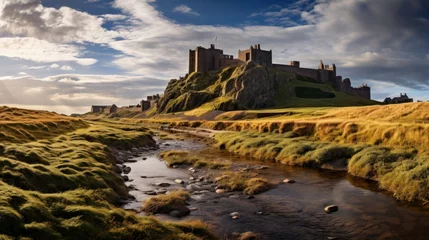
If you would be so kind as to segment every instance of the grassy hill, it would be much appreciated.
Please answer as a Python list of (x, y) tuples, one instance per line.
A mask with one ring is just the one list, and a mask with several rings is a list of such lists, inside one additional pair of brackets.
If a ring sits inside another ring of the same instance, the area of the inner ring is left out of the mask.
[(184, 79), (170, 81), (159, 104), (158, 113), (168, 113), (188, 111), (196, 109), (199, 112), (205, 112), (213, 110), (219, 110), (224, 111), (254, 109), (288, 107), (313, 107), (336, 106), (356, 106), (373, 105), (379, 103), (367, 99), (337, 91), (329, 84), (318, 83), (312, 79), (304, 77), (272, 68), (268, 68), (249, 63), (239, 67), (229, 67), (219, 71), (215, 71), (204, 73), (192, 73)]
[(200, 222), (186, 222), (178, 224), (160, 222), (150, 217), (142, 217), (118, 207), (119, 200), (128, 197), (128, 191), (121, 176), (115, 172), (115, 151), (155, 144), (148, 131), (143, 127), (123, 123), (119, 124), (95, 122), (88, 122), (43, 111), (36, 111), (2, 107), (0, 113), (1, 140), (0, 145), (0, 239), (213, 239), (212, 235), (207, 232), (205, 225)]

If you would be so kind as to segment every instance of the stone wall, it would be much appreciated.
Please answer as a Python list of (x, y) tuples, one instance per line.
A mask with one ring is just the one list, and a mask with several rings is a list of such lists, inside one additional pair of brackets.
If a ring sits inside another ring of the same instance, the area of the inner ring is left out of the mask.
[(252, 46), (248, 49), (243, 51), (239, 50), (238, 55), (238, 59), (244, 62), (251, 61), (263, 66), (270, 67), (272, 66), (272, 51), (261, 50), (260, 45), (261, 44), (256, 44), (258, 45)]
[(273, 63), (273, 67), (277, 69), (293, 73), (295, 73), (302, 76), (311, 78), (316, 80), (319, 81), (319, 71), (316, 69), (301, 68), (288, 65), (274, 64)]

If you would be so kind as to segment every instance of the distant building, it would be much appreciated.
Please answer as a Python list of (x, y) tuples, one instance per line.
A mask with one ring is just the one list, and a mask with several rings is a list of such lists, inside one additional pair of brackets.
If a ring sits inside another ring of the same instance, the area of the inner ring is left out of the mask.
[(106, 105), (102, 106), (98, 105), (93, 105), (91, 108), (91, 112), (94, 113), (113, 113), (117, 111), (118, 107), (114, 104), (112, 105)]
[(106, 108), (109, 106), (101, 106), (93, 105), (91, 108), (91, 112), (94, 113), (103, 113), (105, 109)]
[(409, 98), (406, 93), (404, 94), (400, 93), (400, 97), (395, 97), (393, 98), (387, 97), (384, 101), (385, 104), (389, 104), (406, 103), (413, 102), (413, 98)]
[(159, 99), (160, 99), (160, 95), (159, 94), (155, 94), (157, 95), (147, 96), (147, 100), (142, 100), (141, 103), (141, 108), (142, 112), (154, 107), (157, 107)]

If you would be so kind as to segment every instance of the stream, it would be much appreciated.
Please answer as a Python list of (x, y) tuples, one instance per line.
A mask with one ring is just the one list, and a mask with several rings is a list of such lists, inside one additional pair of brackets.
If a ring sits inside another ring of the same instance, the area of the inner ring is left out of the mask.
[[(263, 239), (392, 239), (429, 240), (429, 209), (396, 201), (390, 194), (380, 190), (375, 182), (365, 180), (352, 177), (343, 172), (300, 168), (286, 166), (270, 162), (263, 162), (238, 156), (210, 147), (206, 139), (186, 136), (179, 140), (166, 140), (156, 139), (161, 149), (146, 151), (139, 156), (131, 158), (137, 161), (125, 164), (133, 169), (128, 175), (132, 182), (126, 182), (135, 200), (123, 206), (123, 208), (136, 211), (143, 215), (140, 210), (143, 201), (150, 197), (147, 193), (157, 192), (159, 195), (175, 189), (184, 188), (191, 183), (195, 185), (195, 181), (188, 180), (190, 176), (198, 177), (206, 174), (206, 170), (199, 170), (195, 173), (191, 173), (187, 168), (170, 168), (157, 156), (160, 152), (168, 150), (184, 150), (211, 156), (244, 166), (265, 166), (269, 168), (262, 170), (258, 170), (260, 175), (267, 178), (274, 183), (279, 183), (286, 178), (296, 180), (295, 184), (279, 184), (268, 191), (257, 195), (252, 200), (240, 192), (229, 192), (221, 194), (214, 193), (214, 185), (210, 183), (196, 183), (203, 188), (212, 189), (211, 191), (199, 191), (192, 194), (188, 207), (192, 210), (190, 215), (179, 220), (166, 215), (155, 215), (160, 219), (174, 221), (200, 219), (209, 224), (213, 232), (220, 238), (229, 236), (234, 232), (241, 233), (251, 231), (260, 234)], [(329, 214), (324, 211), (324, 207), (333, 204), (339, 206), (339, 211)], [(233, 212), (240, 212), (240, 218), (234, 221), (229, 214)], [(184, 180), (185, 184), (175, 184), (175, 178)], [(168, 187), (158, 187), (157, 183), (169, 183)]]

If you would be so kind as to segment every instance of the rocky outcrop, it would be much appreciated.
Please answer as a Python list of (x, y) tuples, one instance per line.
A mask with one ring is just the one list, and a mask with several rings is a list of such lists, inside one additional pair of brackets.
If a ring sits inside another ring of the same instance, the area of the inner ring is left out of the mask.
[(171, 80), (166, 89), (163, 98), (161, 98), (158, 108), (158, 113), (167, 113), (191, 110), (200, 106), (208, 102), (213, 101), (212, 107), (216, 110), (229, 111), (241, 109), (252, 109), (270, 107), (276, 104), (274, 97), (279, 89), (285, 90), (291, 74), (282, 74), (273, 69), (260, 66), (252, 62), (248, 62), (247, 64), (239, 67), (231, 67), (218, 72), (200, 73), (194, 73), (181, 80)]

